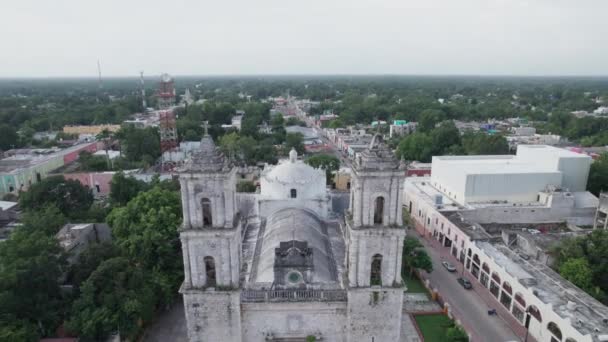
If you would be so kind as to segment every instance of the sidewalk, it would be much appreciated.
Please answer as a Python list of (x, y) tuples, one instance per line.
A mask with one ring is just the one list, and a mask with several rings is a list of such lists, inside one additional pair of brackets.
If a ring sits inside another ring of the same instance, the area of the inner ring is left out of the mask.
[[(509, 329), (523, 341), (526, 334), (526, 328), (517, 321), (510, 313), (489, 291), (490, 290), (486, 288), (468, 271), (464, 270), (464, 266), (450, 253), (449, 248), (441, 246), (440, 242), (434, 239), (420, 236), (418, 232), (409, 235), (415, 237), (426, 247), (433, 250), (441, 259), (449, 262), (457, 268), (457, 273), (460, 275), (464, 274), (466, 278), (470, 280), (473, 287), (472, 291), (483, 301), (488, 308), (496, 309), (498, 317), (494, 318), (501, 319), (509, 328)], [(468, 321), (461, 319), (465, 317), (460, 309), (451, 304), (451, 309), (454, 314), (455, 318), (461, 321), (466, 329), (470, 328), (469, 327)], [(527, 342), (537, 342), (532, 336), (528, 335)], [(478, 340), (479, 336), (472, 336), (474, 340)]]

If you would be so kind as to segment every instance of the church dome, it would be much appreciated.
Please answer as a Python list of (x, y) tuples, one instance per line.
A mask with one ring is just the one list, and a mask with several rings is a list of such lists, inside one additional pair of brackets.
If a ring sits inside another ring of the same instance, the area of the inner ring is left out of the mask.
[[(297, 159), (297, 151), (291, 150), (288, 160), (281, 160), (279, 164), (275, 166), (269, 166), (263, 171), (261, 179), (261, 192), (262, 196), (278, 199), (280, 198), (318, 198), (324, 196), (326, 192), (326, 183), (325, 172), (320, 169), (315, 169), (302, 161)], [(292, 190), (295, 190), (295, 197), (292, 194)]]

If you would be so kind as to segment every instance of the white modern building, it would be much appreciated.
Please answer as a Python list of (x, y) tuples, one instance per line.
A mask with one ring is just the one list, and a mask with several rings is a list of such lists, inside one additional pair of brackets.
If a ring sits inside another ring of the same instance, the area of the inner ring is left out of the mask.
[(433, 157), (431, 182), (434, 186), (454, 200), (462, 204), (499, 201), (507, 201), (517, 203), (524, 203), (537, 201), (539, 192), (551, 187), (576, 192), (585, 191), (589, 169), (592, 159), (588, 156), (558, 148), (544, 145), (520, 145), (517, 149), (517, 155), (481, 156), (441, 156)]

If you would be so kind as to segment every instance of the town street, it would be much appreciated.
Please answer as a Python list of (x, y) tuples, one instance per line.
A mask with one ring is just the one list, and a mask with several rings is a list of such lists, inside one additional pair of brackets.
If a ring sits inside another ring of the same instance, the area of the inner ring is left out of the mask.
[[(437, 289), (443, 298), (449, 303), (450, 307), (456, 318), (462, 322), (466, 330), (472, 333), (472, 340), (482, 342), (491, 341), (495, 342), (516, 341), (520, 340), (505, 321), (499, 315), (489, 316), (487, 311), (495, 307), (488, 306), (482, 297), (478, 295), (477, 291), (483, 291), (483, 289), (478, 289), (479, 284), (472, 282), (473, 290), (465, 290), (457, 281), (462, 272), (462, 265), (449, 256), (447, 249), (443, 250), (438, 243), (431, 246), (429, 242), (422, 238), (412, 229), (409, 236), (418, 238), (424, 246), (432, 260), (433, 264), (433, 271), (429, 274), (423, 272), (423, 276), (428, 278), (432, 287)], [(457, 268), (457, 272), (448, 272), (440, 262), (446, 260)]]

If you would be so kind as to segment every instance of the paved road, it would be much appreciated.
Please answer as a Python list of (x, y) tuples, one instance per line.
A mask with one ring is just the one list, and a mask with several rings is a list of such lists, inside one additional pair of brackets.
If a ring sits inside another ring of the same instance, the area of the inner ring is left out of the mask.
[[(482, 342), (491, 341), (495, 342), (514, 341), (520, 341), (520, 340), (505, 321), (497, 316), (489, 316), (486, 311), (490, 308), (482, 298), (476, 293), (478, 284), (473, 284), (473, 290), (466, 290), (456, 281), (462, 272), (462, 268), (460, 264), (451, 260), (447, 251), (440, 247), (433, 247), (425, 240), (421, 238), (415, 233), (409, 235), (416, 236), (425, 246), (427, 251), (433, 262), (433, 271), (429, 274), (424, 273), (424, 277), (428, 277), (432, 286), (437, 289), (442, 296), (449, 304), (456, 318), (460, 320), (468, 331), (472, 333), (472, 340)], [(449, 258), (450, 263), (457, 267), (457, 272), (449, 272), (440, 264), (444, 260)]]

